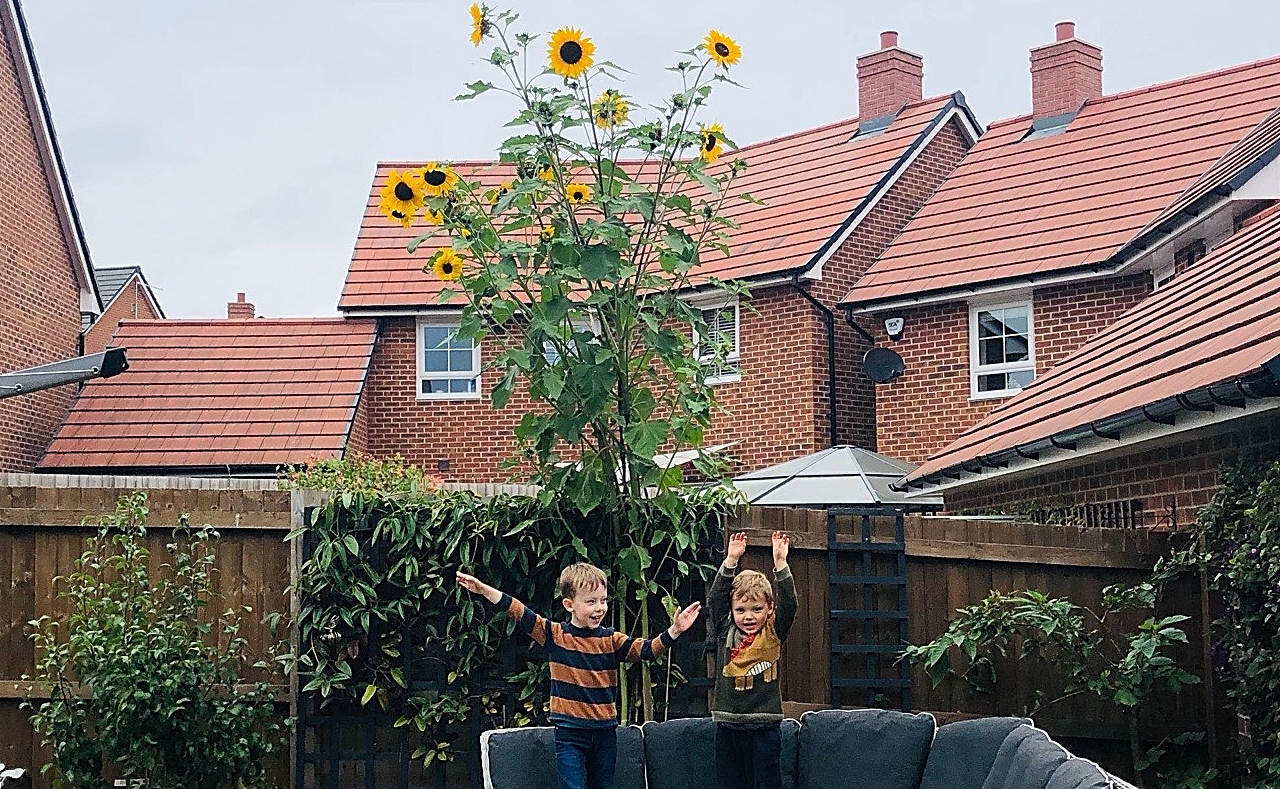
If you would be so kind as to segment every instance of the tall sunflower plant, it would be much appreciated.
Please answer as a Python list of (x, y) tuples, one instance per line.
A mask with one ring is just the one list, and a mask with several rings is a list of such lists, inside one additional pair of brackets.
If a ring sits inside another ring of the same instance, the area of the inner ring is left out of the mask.
[[(720, 124), (699, 119), (716, 87), (726, 84), (742, 53), (735, 40), (713, 29), (669, 69), (679, 81), (679, 90), (654, 106), (642, 106), (622, 88), (623, 68), (599, 58), (594, 41), (577, 28), (563, 27), (546, 38), (515, 31), (516, 13), (471, 5), (472, 43), (493, 46), (485, 59), (501, 76), (471, 83), (459, 101), (491, 93), (509, 96), (517, 107), (495, 167), (455, 169), (445, 161), (389, 175), (381, 206), (390, 221), (424, 230), (409, 246), (424, 257), (424, 272), (446, 282), (440, 300), (464, 305), (458, 337), (497, 345), (491, 368), (500, 373), (490, 392), (494, 407), (504, 408), (518, 388), (538, 403), (516, 426), (517, 452), (508, 467), (529, 469), (546, 503), (565, 502), (585, 514), (598, 512), (616, 539), (620, 593), (619, 624), (646, 635), (650, 627), (650, 599), (665, 596), (674, 564), (684, 568), (700, 533), (685, 515), (709, 502), (725, 511), (739, 503), (720, 457), (699, 452), (694, 468), (714, 485), (687, 486), (679, 469), (654, 459), (659, 451), (700, 447), (717, 405), (709, 377), (731, 367), (727, 347), (690, 294), (710, 290), (747, 301), (746, 288), (699, 272), (707, 257), (727, 255), (733, 222), (723, 214), (730, 200), (759, 201), (732, 188), (748, 164), (729, 153), (737, 148)], [(652, 708), (647, 672), (641, 685), (647, 717)]]

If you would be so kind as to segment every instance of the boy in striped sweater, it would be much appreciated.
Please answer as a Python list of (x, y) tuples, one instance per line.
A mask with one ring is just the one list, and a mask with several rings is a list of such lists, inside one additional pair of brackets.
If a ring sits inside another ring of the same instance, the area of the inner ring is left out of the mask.
[(663, 654), (696, 621), (702, 604), (695, 602), (678, 612), (669, 628), (652, 640), (632, 638), (601, 625), (608, 608), (606, 575), (599, 568), (581, 562), (565, 568), (559, 578), (558, 591), (565, 609), (570, 615), (570, 623), (555, 622), (533, 612), (520, 601), (466, 573), (456, 572), (457, 584), (506, 610), (517, 623), (517, 629), (527, 634), (547, 651), (551, 677), (551, 720), (554, 725), (555, 754), (559, 789), (612, 789), (616, 758), (616, 730), (618, 723), (618, 666), (624, 661), (652, 660)]

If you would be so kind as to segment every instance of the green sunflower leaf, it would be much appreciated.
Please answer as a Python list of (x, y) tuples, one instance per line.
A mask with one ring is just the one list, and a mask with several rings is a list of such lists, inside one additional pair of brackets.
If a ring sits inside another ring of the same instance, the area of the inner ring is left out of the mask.
[(468, 88), (469, 92), (457, 95), (453, 98), (456, 101), (470, 100), (494, 88), (494, 84), (481, 80), (464, 85)]

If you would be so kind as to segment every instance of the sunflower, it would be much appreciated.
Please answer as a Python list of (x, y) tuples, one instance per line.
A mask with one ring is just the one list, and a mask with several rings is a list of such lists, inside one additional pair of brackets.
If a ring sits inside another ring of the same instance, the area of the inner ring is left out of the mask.
[(548, 52), (551, 71), (569, 79), (577, 79), (593, 64), (592, 55), (596, 46), (589, 39), (584, 37), (581, 30), (565, 27), (555, 32), (550, 41)]
[(406, 211), (401, 208), (391, 204), (385, 198), (379, 203), (379, 208), (389, 220), (400, 224), (405, 227), (410, 227), (414, 219), (414, 213), (411, 211)]
[(721, 67), (726, 68), (737, 63), (741, 57), (741, 49), (735, 41), (712, 28), (704, 39), (703, 45), (711, 58)]
[(579, 183), (570, 183), (566, 188), (566, 197), (571, 204), (583, 204), (589, 201), (592, 195), (591, 188), (587, 185)]
[(724, 150), (723, 141), (723, 127), (719, 124), (712, 124), (700, 128), (699, 137), (700, 137), (699, 154), (702, 159), (709, 163), (714, 162)]
[(616, 90), (608, 89), (601, 94), (592, 105), (592, 112), (596, 125), (602, 129), (620, 125), (627, 120), (629, 109), (629, 104)]
[(435, 225), (443, 225), (445, 218), (444, 212), (432, 208), (427, 206), (423, 214), (423, 218), (427, 223)]
[(439, 251), (433, 258), (431, 265), (432, 269), (437, 277), (446, 281), (458, 280), (462, 276), (463, 258), (451, 249), (446, 248)]
[(505, 196), (509, 193), (513, 187), (513, 181), (508, 181), (503, 183), (489, 194), (489, 201), (491, 205), (495, 205)]
[(556, 232), (554, 226), (547, 226), (540, 231), (540, 237), (542, 241), (549, 242), (555, 237)]
[(555, 181), (555, 171), (552, 165), (547, 165), (540, 167), (537, 171), (537, 178), (547, 183), (551, 183)]
[(431, 162), (416, 173), (421, 182), (422, 188), (428, 196), (441, 196), (453, 191), (457, 187), (458, 177), (452, 168), (440, 165), (436, 162)]
[(386, 183), (381, 192), (382, 206), (389, 206), (396, 209), (403, 214), (411, 216), (422, 206), (425, 197), (423, 184), (413, 173), (407, 172), (403, 174), (395, 170), (391, 170), (388, 174)]
[(471, 36), (471, 41), (473, 45), (478, 47), (484, 38), (492, 32), (493, 28), (493, 24), (488, 15), (488, 7), (473, 3), (470, 7), (470, 12), (472, 19), (473, 28)]

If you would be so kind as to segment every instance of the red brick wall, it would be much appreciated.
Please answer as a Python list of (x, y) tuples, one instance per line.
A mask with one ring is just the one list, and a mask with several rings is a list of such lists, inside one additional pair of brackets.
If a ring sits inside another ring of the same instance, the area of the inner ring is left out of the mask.
[[(1000, 406), (1005, 399), (970, 400), (968, 319), (969, 308), (966, 302), (953, 302), (876, 315), (879, 320), (894, 314), (906, 318), (904, 335), (897, 343), (886, 339), (881, 321), (876, 320), (873, 333), (903, 356), (907, 369), (903, 376), (893, 383), (881, 385), (876, 389), (877, 451), (920, 464)], [(1150, 293), (1150, 275), (1145, 273), (1124, 277), (1108, 278), (1039, 289), (1033, 294), (1033, 328), (1037, 375), (1042, 374)]]
[(153, 308), (145, 293), (143, 286), (135, 278), (122, 290), (105, 310), (102, 316), (89, 329), (85, 334), (84, 343), (84, 354), (91, 354), (101, 352), (107, 348), (118, 326), (119, 321), (127, 319), (156, 319), (160, 317)]
[(1139, 448), (1101, 460), (1067, 466), (971, 485), (945, 494), (947, 509), (956, 512), (993, 512), (1018, 513), (1033, 509), (1142, 499), (1144, 512), (1162, 513), (1173, 507), (1178, 525), (1193, 522), (1197, 510), (1211, 500), (1219, 484), (1218, 469), (1225, 462), (1233, 461), (1242, 450), (1280, 447), (1280, 412), (1273, 411), (1194, 431), (1153, 448)]
[(369, 454), (368, 436), (369, 410), (369, 398), (363, 394), (358, 401), (344, 452), (360, 453)]
[[(52, 362), (76, 355), (80, 330), (79, 292), (36, 143), (35, 133), (18, 80), (15, 64), (16, 42), (10, 43), (0, 29), (0, 38), (8, 45), (0, 55), (0, 370), (9, 371)], [(0, 471), (30, 471), (46, 449), (77, 391), (74, 386), (66, 386), (0, 400)]]

